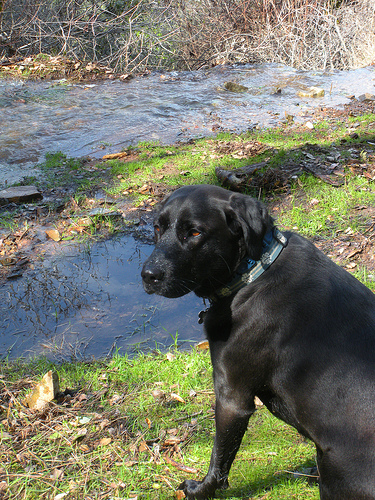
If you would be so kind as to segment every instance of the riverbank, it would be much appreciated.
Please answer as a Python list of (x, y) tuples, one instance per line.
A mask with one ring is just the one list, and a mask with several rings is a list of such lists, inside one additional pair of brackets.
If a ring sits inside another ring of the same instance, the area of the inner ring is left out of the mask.
[[(301, 176), (312, 175), (323, 185), (346, 186), (355, 178), (361, 179), (372, 193), (375, 174), (375, 100), (364, 96), (363, 100), (354, 99), (342, 109), (318, 108), (305, 124), (296, 124), (292, 117), (286, 117), (282, 126), (274, 129), (254, 130), (239, 136), (229, 133), (220, 133), (216, 138), (193, 140), (168, 146), (161, 146), (156, 143), (143, 143), (111, 155), (105, 156), (103, 160), (71, 159), (60, 153), (50, 153), (40, 167), (43, 174), (40, 178), (26, 178), (23, 184), (33, 184), (42, 198), (34, 202), (3, 199), (0, 208), (0, 280), (19, 279), (29, 267), (37, 264), (38, 259), (53, 240), (64, 246), (64, 242), (110, 237), (119, 232), (132, 230), (135, 226), (149, 222), (155, 204), (172, 189), (187, 183), (219, 183), (243, 190), (268, 202), (278, 218), (289, 211), (297, 199), (302, 211), (312, 212), (320, 210), (320, 205), (311, 206), (308, 197), (303, 195)], [(321, 244), (328, 251), (333, 236), (338, 239), (335, 244), (345, 243), (345, 228), (333, 228), (328, 241), (326, 232), (318, 229), (312, 236), (322, 240)], [(372, 273), (373, 263), (360, 240), (355, 243), (361, 250), (354, 255), (358, 259), (363, 258)], [(372, 218), (371, 207), (366, 211), (353, 208), (354, 212), (350, 217)], [(340, 263), (345, 262), (345, 255), (353, 253), (349, 248), (340, 255)], [(236, 172), (240, 184), (233, 185), (232, 171)]]

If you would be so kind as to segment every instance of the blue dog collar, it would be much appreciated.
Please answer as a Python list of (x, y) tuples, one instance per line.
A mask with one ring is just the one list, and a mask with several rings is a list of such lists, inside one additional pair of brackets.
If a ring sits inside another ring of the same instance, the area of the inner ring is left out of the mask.
[(214, 297), (211, 297), (212, 300), (219, 298), (227, 297), (235, 293), (244, 287), (253, 282), (266, 271), (277, 258), (285, 247), (287, 246), (287, 239), (277, 228), (273, 228), (273, 230), (267, 233), (263, 241), (262, 247), (263, 246), (261, 258), (257, 261), (247, 258), (243, 259), (236, 271), (233, 279), (225, 286), (215, 291)]

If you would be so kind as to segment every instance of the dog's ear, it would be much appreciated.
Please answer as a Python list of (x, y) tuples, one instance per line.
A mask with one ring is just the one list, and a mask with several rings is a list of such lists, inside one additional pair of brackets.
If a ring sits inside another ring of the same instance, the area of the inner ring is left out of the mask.
[(267, 230), (273, 228), (273, 222), (265, 206), (257, 200), (248, 196), (237, 193), (235, 193), (229, 198), (229, 203), (225, 211), (228, 226), (233, 234), (237, 234), (243, 238), (245, 247), (247, 251), (247, 255), (254, 260), (259, 260), (262, 252), (262, 243)]

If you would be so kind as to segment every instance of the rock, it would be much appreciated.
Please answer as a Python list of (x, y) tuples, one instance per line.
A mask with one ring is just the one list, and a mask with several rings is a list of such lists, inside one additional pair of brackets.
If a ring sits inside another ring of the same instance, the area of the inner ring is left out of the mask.
[(35, 186), (14, 186), (0, 191), (0, 206), (11, 202), (18, 203), (34, 201), (42, 199), (43, 197), (42, 195)]
[(375, 101), (375, 95), (368, 93), (364, 93), (366, 94), (363, 94), (358, 97), (358, 101), (363, 102)]
[(224, 88), (229, 91), (234, 92), (244, 92), (248, 91), (248, 87), (244, 86), (241, 85), (231, 81), (229, 81), (224, 83)]
[(304, 124), (306, 128), (310, 129), (311, 130), (315, 129), (314, 128), (314, 126), (312, 122), (309, 121)]
[(121, 216), (121, 214), (119, 211), (108, 208), (98, 207), (93, 209), (89, 212), (89, 216), (107, 216), (112, 217), (117, 216)]
[(35, 388), (33, 392), (28, 396), (26, 398), (25, 402), (29, 408), (39, 410), (43, 409), (49, 402), (56, 398), (56, 396), (59, 391), (59, 381), (58, 374), (50, 369), (44, 376), (40, 382)]
[(298, 92), (298, 96), (303, 97), (315, 98), (319, 97), (323, 97), (325, 94), (325, 90), (317, 87), (311, 87), (306, 91), (302, 91)]

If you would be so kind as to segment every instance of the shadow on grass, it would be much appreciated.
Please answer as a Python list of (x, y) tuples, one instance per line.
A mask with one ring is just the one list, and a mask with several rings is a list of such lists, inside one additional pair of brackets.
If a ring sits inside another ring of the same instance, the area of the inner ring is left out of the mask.
[(316, 471), (311, 471), (316, 465), (314, 461), (310, 459), (298, 465), (290, 471), (283, 471), (271, 473), (269, 475), (260, 477), (257, 480), (246, 483), (246, 478), (244, 478), (242, 486), (231, 487), (231, 481), (227, 490), (217, 491), (217, 498), (230, 499), (244, 498), (248, 499), (255, 498), (259, 496), (267, 495), (280, 485), (281, 488), (284, 484), (290, 492), (290, 482), (295, 483), (297, 488), (302, 488), (303, 485), (309, 488), (318, 490), (318, 477)]

